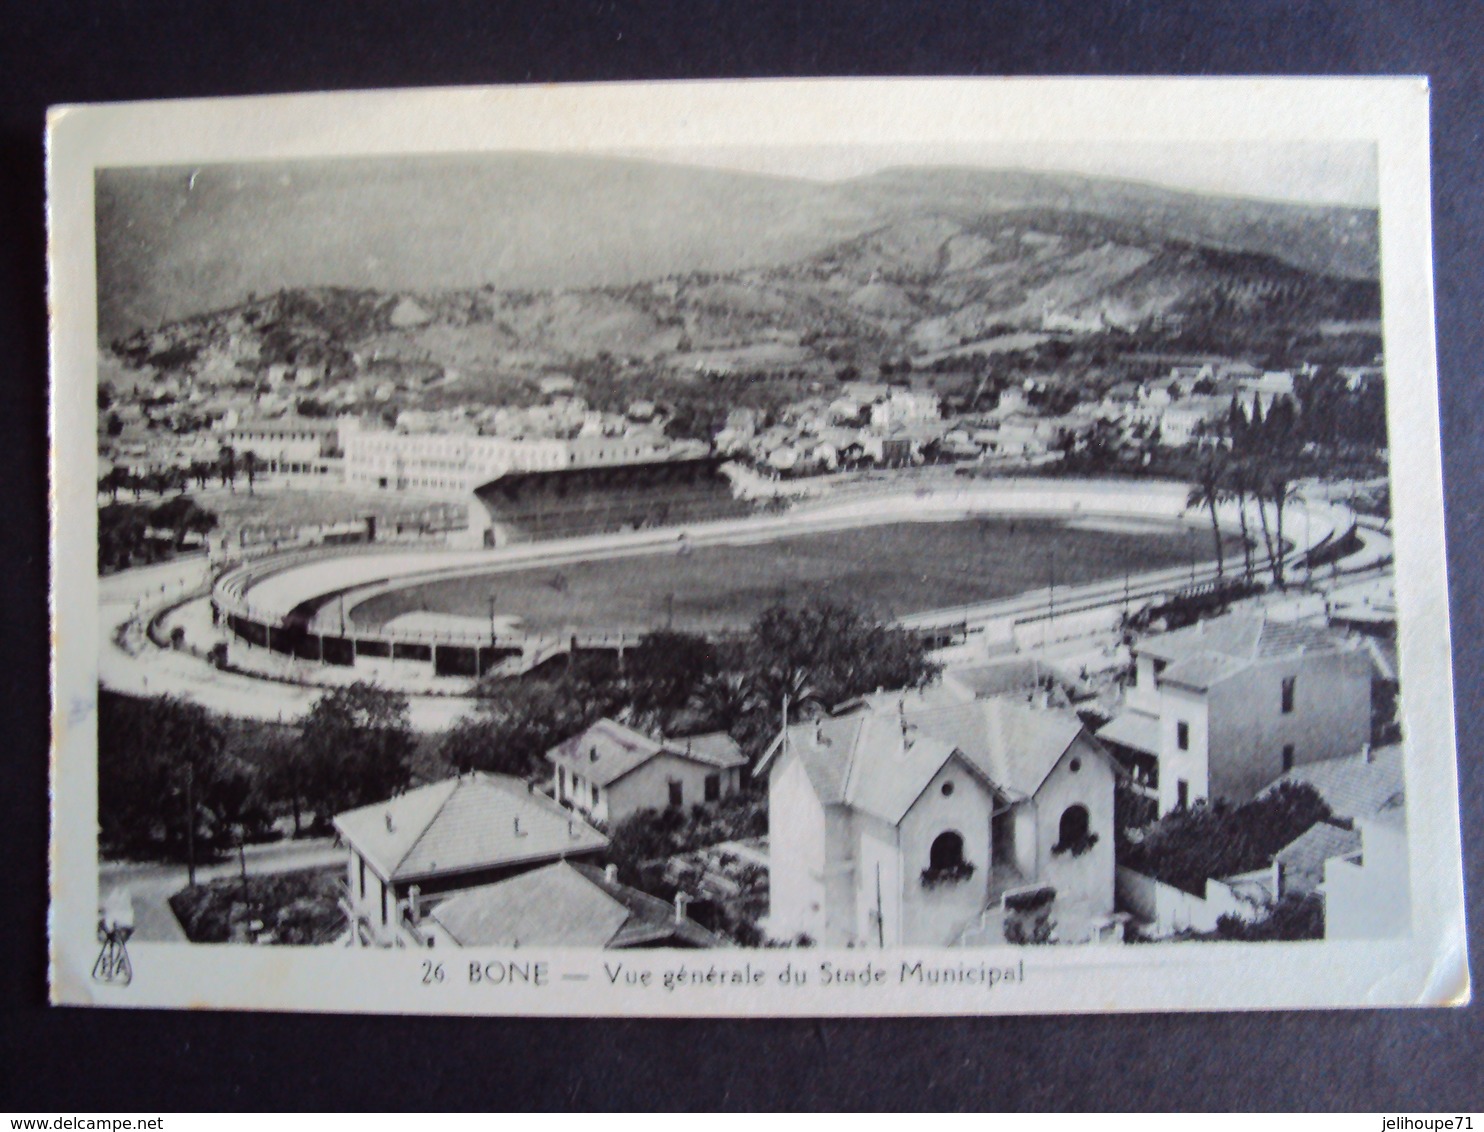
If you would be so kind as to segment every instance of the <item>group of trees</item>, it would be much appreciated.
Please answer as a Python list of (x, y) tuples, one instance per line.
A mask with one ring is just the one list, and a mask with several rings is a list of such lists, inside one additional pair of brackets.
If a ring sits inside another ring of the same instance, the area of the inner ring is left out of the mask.
[(1254, 537), (1249, 528), (1248, 503), (1255, 503), (1268, 566), (1276, 585), (1284, 585), (1285, 512), (1296, 496), (1295, 479), (1323, 467), (1328, 458), (1354, 449), (1373, 452), (1387, 444), (1384, 404), (1379, 387), (1363, 386), (1353, 392), (1336, 371), (1322, 368), (1299, 384), (1299, 398), (1276, 397), (1265, 412), (1257, 401), (1248, 408), (1234, 397), (1219, 432), (1226, 444), (1206, 450), (1195, 470), (1187, 505), (1205, 510), (1210, 519), (1219, 576), (1226, 571), (1219, 508), (1227, 502), (1236, 503), (1244, 556), (1244, 578), (1251, 580), (1254, 568)]
[(216, 461), (197, 460), (184, 467), (153, 468), (145, 472), (137, 472), (122, 466), (115, 466), (98, 480), (98, 494), (109, 496), (111, 502), (117, 503), (120, 492), (130, 492), (136, 502), (146, 493), (158, 495), (183, 494), (194, 484), (198, 490), (205, 490), (213, 480), (218, 480), (222, 486), (234, 490), (239, 476), (246, 478), (250, 494), (254, 491), (256, 479), (265, 470), (262, 461), (250, 450), (239, 455), (229, 446), (223, 446)]
[(446, 734), (440, 753), (453, 766), (525, 775), (542, 772), (545, 751), (603, 716), (618, 718), (652, 734), (681, 735), (723, 730), (732, 734), (750, 755), (760, 754), (786, 715), (792, 720), (882, 687), (919, 686), (938, 672), (921, 637), (838, 603), (820, 601), (798, 607), (776, 606), (763, 611), (744, 634), (720, 641), (668, 630), (651, 634), (621, 657), (575, 657), (558, 672), (544, 677), (490, 681), (480, 686), (480, 707)]
[(334, 813), (387, 798), (410, 784), (417, 741), (409, 723), (406, 696), (360, 683), (326, 692), (298, 726), (232, 725), (195, 703), (168, 696), (141, 699), (103, 691), (99, 703), (98, 753), (100, 845), (109, 853), (161, 856), (195, 862), (268, 835), (276, 820), (291, 818), (296, 834), (307, 828), (324, 831)]
[(109, 504), (99, 509), (98, 540), (98, 567), (101, 572), (123, 569), (136, 564), (154, 562), (180, 551), (191, 536), (203, 536), (216, 528), (218, 520), (215, 514), (182, 495), (173, 497), (155, 506), (123, 503)]

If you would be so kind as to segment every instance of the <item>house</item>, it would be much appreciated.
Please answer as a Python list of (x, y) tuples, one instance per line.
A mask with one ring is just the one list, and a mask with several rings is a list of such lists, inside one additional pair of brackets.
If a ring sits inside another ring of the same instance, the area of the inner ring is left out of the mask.
[(1355, 823), (1360, 842), (1358, 849), (1326, 860), (1320, 890), (1325, 900), (1325, 939), (1369, 939), (1402, 936), (1410, 931), (1411, 913), (1404, 798), (1397, 796), (1373, 815), (1358, 818)]
[(446, 779), (378, 803), (339, 814), (332, 823), (349, 850), (347, 892), (356, 922), (367, 936), (381, 943), (397, 938), (405, 919), (416, 918), (426, 903), (445, 894), (484, 885), (563, 859), (589, 857), (606, 847), (608, 838), (522, 781), (509, 776), (475, 772)]
[(726, 798), (740, 790), (741, 772), (747, 761), (734, 740), (723, 731), (680, 739), (656, 739), (610, 719), (603, 719), (549, 751), (547, 757), (554, 767), (552, 795), (559, 803), (610, 825), (645, 809), (677, 808)]
[(767, 777), (769, 796), (769, 931), (778, 939), (806, 936), (824, 946), (946, 945), (961, 941), (1003, 911), (1005, 898), (1032, 888), (1054, 888), (1055, 919), (1061, 939), (1081, 938), (1114, 910), (1113, 805), (1116, 764), (1070, 712), (1033, 708), (1003, 698), (952, 704), (939, 697), (875, 696), (852, 703), (835, 715), (783, 729), (754, 772)]
[(1134, 645), (1134, 679), (1125, 692), (1124, 710), (1097, 733), (1132, 774), (1134, 788), (1156, 803), (1159, 816), (1202, 799), (1249, 800), (1286, 770), (1358, 752), (1370, 737), (1372, 665), (1368, 654), (1356, 641), (1337, 635), (1320, 623), (1270, 621), (1259, 614), (1230, 614), (1179, 630), (1151, 636)]
[(560, 861), (496, 883), (468, 889), (438, 904), (417, 927), (432, 947), (444, 944), (463, 947), (561, 947), (618, 949), (645, 948), (710, 948), (727, 946), (727, 941), (687, 917), (683, 895), (673, 904), (619, 883), (615, 865), (602, 869), (587, 864)]

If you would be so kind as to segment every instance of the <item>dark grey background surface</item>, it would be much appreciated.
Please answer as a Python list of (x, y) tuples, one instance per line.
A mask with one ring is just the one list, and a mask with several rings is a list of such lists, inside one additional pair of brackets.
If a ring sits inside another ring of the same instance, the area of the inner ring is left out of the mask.
[(548, 1022), (63, 1010), (45, 1007), (47, 739), (46, 365), (42, 138), (44, 107), (55, 103), (426, 85), (785, 76), (1059, 74), (1430, 74), (1433, 94), (1435, 269), (1465, 854), (1473, 955), (1481, 955), (1482, 746), (1473, 725), (1484, 706), (1478, 642), (1484, 623), (1474, 565), (1483, 554), (1481, 404), (1484, 177), (1484, 19), (1475, 3), (1271, 0), (1225, 3), (1048, 0), (1024, 3), (538, 3), (245, 0), (130, 0), (22, 5), (11, 0), (0, 19), (0, 497), (2, 759), (0, 763), (0, 1110), (75, 1111), (246, 1108), (806, 1107), (1350, 1109), (1455, 1112), (1484, 1107), (1484, 1009), (865, 1022)]

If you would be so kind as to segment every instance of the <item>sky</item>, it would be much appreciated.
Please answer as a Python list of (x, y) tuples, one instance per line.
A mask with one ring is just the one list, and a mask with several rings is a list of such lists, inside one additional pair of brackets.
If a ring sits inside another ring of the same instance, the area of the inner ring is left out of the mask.
[(616, 155), (824, 181), (844, 180), (903, 165), (951, 165), (1080, 173), (1160, 184), (1171, 188), (1301, 203), (1374, 208), (1379, 200), (1375, 148), (1372, 142), (1233, 142), (1209, 143), (1184, 141), (1158, 144), (1080, 142), (1063, 144), (938, 145), (853, 147), (689, 148), (682, 154), (663, 150), (628, 150)]

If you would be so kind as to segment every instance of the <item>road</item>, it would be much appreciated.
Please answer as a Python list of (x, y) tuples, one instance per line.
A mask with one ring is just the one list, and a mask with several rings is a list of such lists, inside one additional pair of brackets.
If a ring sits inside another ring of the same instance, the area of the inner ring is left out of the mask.
[[(183, 865), (154, 863), (102, 862), (99, 869), (99, 903), (115, 907), (125, 894), (132, 903), (134, 922), (133, 939), (148, 942), (189, 942), (169, 905), (169, 898), (187, 885), (188, 869)], [(245, 851), (248, 875), (265, 875), (340, 864), (346, 860), (346, 850), (335, 847), (330, 837), (248, 846)], [(197, 884), (240, 875), (240, 865), (236, 858), (199, 866), (196, 870)]]

